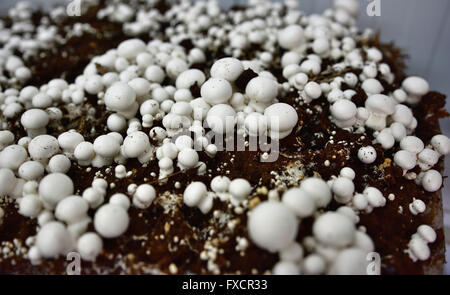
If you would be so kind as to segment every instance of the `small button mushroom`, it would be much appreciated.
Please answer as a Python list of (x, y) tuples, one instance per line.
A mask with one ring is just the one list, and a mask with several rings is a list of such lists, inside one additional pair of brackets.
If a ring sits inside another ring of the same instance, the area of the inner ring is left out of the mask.
[(95, 139), (93, 145), (95, 156), (91, 163), (95, 167), (100, 167), (111, 164), (114, 158), (120, 151), (120, 144), (117, 139), (110, 135), (101, 135)]
[(293, 129), (297, 124), (298, 120), (298, 116), (296, 110), (291, 106), (287, 104), (283, 103), (277, 103), (270, 106), (264, 111), (264, 115), (266, 118), (268, 126), (270, 130), (270, 137), (273, 139), (282, 139), (286, 137), (291, 133)]
[(335, 120), (339, 122), (346, 122), (350, 120), (356, 116), (357, 112), (357, 108), (355, 104), (351, 101), (346, 99), (339, 99), (330, 107), (330, 111)]
[(395, 106), (395, 111), (391, 118), (396, 122), (403, 124), (406, 127), (410, 125), (414, 117), (411, 109), (403, 104), (399, 104)]
[(438, 171), (434, 170), (429, 170), (423, 175), (421, 183), (425, 191), (430, 192), (435, 192), (439, 190), (442, 186), (443, 180), (442, 181), (442, 176)]
[(278, 93), (278, 84), (275, 80), (265, 77), (259, 76), (250, 80), (247, 85), (245, 91), (246, 96), (250, 99), (249, 105), (259, 112), (263, 112), (268, 106), (270, 106), (275, 99)]
[(73, 247), (74, 242), (67, 229), (61, 222), (52, 221), (43, 225), (37, 234), (36, 241), (36, 245), (39, 252), (43, 257), (48, 258), (57, 258), (58, 256), (67, 254)]
[(24, 112), (21, 117), (21, 124), (26, 130), (29, 137), (33, 138), (39, 135), (46, 133), (46, 127), (49, 122), (49, 115), (44, 111), (40, 109), (31, 109)]
[(298, 227), (298, 221), (295, 215), (287, 206), (282, 203), (276, 202), (263, 202), (250, 211), (247, 226), (251, 240), (258, 246), (271, 252), (275, 252), (285, 248), (291, 244), (292, 244), (297, 235)]
[(67, 156), (60, 154), (56, 155), (54, 155), (50, 160), (48, 164), (47, 168), (50, 173), (55, 173), (59, 172), (64, 174), (68, 172), (71, 166), (71, 164), (70, 160)]
[(409, 205), (410, 212), (414, 215), (417, 215), (424, 212), (426, 210), (426, 206), (424, 202), (422, 200), (418, 199), (414, 199)]
[(136, 58), (137, 55), (141, 53), (146, 51), (147, 48), (145, 43), (142, 40), (138, 39), (130, 39), (120, 43), (117, 49), (117, 53), (119, 57), (120, 56), (130, 60)]
[(163, 69), (159, 66), (155, 65), (151, 65), (145, 70), (144, 77), (147, 79), (152, 83), (156, 83), (160, 84), (164, 81), (165, 77), (165, 73)]
[(361, 249), (353, 248), (349, 248), (339, 252), (339, 253), (335, 260), (330, 267), (328, 274), (333, 275), (367, 275), (367, 267), (368, 263), (366, 259), (367, 253)]
[(126, 157), (131, 158), (137, 158), (142, 163), (146, 163), (151, 158), (147, 156), (153, 156), (153, 149), (150, 143), (149, 138), (144, 132), (140, 131), (135, 131), (130, 134), (124, 139), (123, 146), (123, 152)]
[(368, 120), (365, 122), (366, 126), (372, 129), (380, 131), (386, 127), (386, 122), (387, 116), (392, 115), (395, 110), (395, 101), (390, 97), (385, 95), (379, 94), (369, 96), (365, 103), (365, 108), (369, 111), (370, 115)]
[(446, 155), (450, 153), (450, 140), (447, 136), (443, 135), (435, 135), (431, 140), (431, 144), (436, 151), (440, 154), (442, 155)]
[(394, 162), (403, 169), (405, 174), (408, 170), (409, 170), (413, 169), (416, 165), (417, 163), (417, 159), (416, 155), (408, 151), (404, 150), (401, 150), (394, 154)]
[(374, 147), (370, 146), (366, 146), (368, 147), (361, 147), (358, 151), (358, 156), (359, 160), (365, 164), (370, 164), (375, 162), (377, 157), (377, 153)]
[(278, 42), (281, 47), (285, 49), (295, 49), (301, 46), (304, 42), (304, 31), (302, 27), (298, 25), (289, 25), (278, 32)]
[(129, 110), (131, 106), (135, 103), (136, 99), (136, 94), (133, 88), (130, 87), (127, 83), (123, 82), (116, 82), (110, 87), (106, 90), (104, 97), (105, 105), (110, 109), (114, 111), (125, 111)]
[(301, 261), (303, 257), (304, 253), (303, 247), (299, 244), (299, 243), (295, 242), (285, 248), (280, 250), (279, 253), (280, 260), (285, 261), (289, 261), (297, 263)]
[(381, 191), (376, 188), (372, 187), (367, 187), (363, 192), (363, 193), (366, 197), (368, 201), (369, 205), (375, 208), (380, 207), (384, 207), (386, 203), (386, 200), (381, 192)]
[(356, 175), (355, 171), (352, 168), (348, 167), (345, 167), (340, 170), (340, 176), (343, 177), (347, 178), (351, 180), (355, 180), (353, 179), (357, 176)]
[(142, 78), (135, 78), (128, 82), (128, 85), (135, 91), (136, 95), (136, 97), (141, 98), (145, 97), (150, 93), (151, 85), (146, 79)]
[(355, 231), (355, 226), (353, 222), (348, 218), (340, 214), (332, 212), (327, 212), (315, 220), (313, 227), (313, 232), (316, 239), (325, 245), (336, 247), (344, 247), (349, 245), (353, 242)]
[(36, 180), (40, 178), (44, 175), (45, 169), (43, 165), (40, 162), (36, 161), (27, 161), (23, 163), (22, 163), (18, 170), (18, 173), (20, 177), (26, 180)]
[(440, 155), (439, 153), (429, 148), (425, 148), (423, 151), (418, 154), (418, 164), (423, 171), (429, 170), (431, 168), (438, 163)]
[(84, 139), (82, 135), (73, 129), (62, 133), (58, 136), (58, 142), (63, 151), (69, 158), (73, 157), (73, 155), (74, 151), (78, 144), (79, 144), (84, 141)]
[(90, 165), (91, 162), (95, 155), (93, 144), (89, 142), (83, 142), (79, 143), (76, 147), (74, 151), (74, 156), (77, 160), (79, 165), (84, 166)]
[(0, 151), (4, 149), (7, 146), (13, 143), (14, 141), (14, 134), (11, 132), (7, 130), (4, 130), (0, 131)]
[(152, 185), (147, 184), (143, 184), (138, 186), (135, 193), (134, 194), (133, 199), (133, 203), (137, 208), (141, 209), (145, 209), (149, 207), (152, 203), (156, 196), (156, 192)]
[(56, 138), (50, 135), (39, 135), (31, 140), (28, 146), (28, 151), (32, 159), (40, 162), (46, 164), (51, 157), (56, 154), (59, 150), (59, 144)]
[(187, 70), (188, 70), (188, 65), (185, 60), (184, 60), (180, 58), (174, 58), (169, 60), (165, 67), (167, 75), (172, 79), (176, 80), (179, 75), (183, 72)]
[(287, 206), (300, 218), (304, 218), (308, 217), (312, 215), (316, 209), (315, 201), (314, 198), (307, 193), (302, 190), (298, 188), (292, 188), (285, 192), (282, 197), (282, 202)]
[(189, 88), (195, 85), (199, 87), (201, 87), (204, 82), (205, 82), (206, 78), (203, 72), (197, 69), (190, 69), (183, 72), (177, 77), (176, 82), (175, 84), (177, 89), (191, 89)]
[(62, 200), (68, 196), (73, 194), (74, 190), (74, 186), (72, 181), (67, 175), (60, 173), (52, 173), (47, 175), (40, 181), (39, 186), (39, 194), (43, 201), (46, 208), (51, 209), (55, 208), (58, 203)]
[(390, 129), (384, 129), (377, 135), (375, 143), (378, 143), (382, 145), (383, 149), (387, 150), (392, 148), (395, 144), (395, 139), (391, 133)]
[(224, 176), (215, 176), (211, 181), (210, 185), (211, 189), (219, 195), (219, 198), (223, 199), (227, 199), (226, 198), (225, 194), (229, 191), (228, 190), (230, 184), (230, 180), (228, 177)]
[(304, 274), (309, 275), (319, 275), (324, 273), (326, 269), (326, 261), (319, 255), (315, 254), (311, 254), (306, 257), (303, 261), (302, 266), (302, 270)]
[(417, 234), (420, 235), (418, 236), (428, 243), (432, 243), (436, 241), (437, 235), (433, 228), (432, 227), (428, 225), (423, 224), (419, 226), (417, 230)]
[(0, 168), (7, 168), (15, 171), (16, 170), (24, 163), (28, 156), (27, 152), (24, 147), (23, 147), (19, 145), (10, 145), (3, 149), (0, 153)]
[(386, 130), (389, 130), (393, 137), (394, 137), (395, 141), (400, 142), (406, 135), (407, 131), (404, 125), (400, 123), (395, 122), (390, 125), (390, 127)]
[(36, 218), (39, 214), (41, 212), (42, 206), (41, 202), (38, 196), (33, 194), (28, 194), (21, 198), (19, 202), (19, 213), (24, 216), (27, 217), (32, 218)]
[(245, 70), (240, 60), (233, 58), (229, 57), (227, 58), (223, 58), (218, 60), (212, 65), (211, 70), (211, 77), (216, 78), (220, 78), (228, 80), (230, 82), (234, 82), (241, 74)]
[(214, 133), (219, 134), (226, 134), (234, 131), (236, 111), (230, 106), (226, 104), (217, 104), (212, 107), (208, 112), (206, 117), (206, 121), (209, 127)]
[(100, 236), (97, 234), (93, 232), (89, 232), (84, 234), (78, 239), (77, 244), (77, 249), (81, 256), (81, 258), (87, 261), (95, 261), (98, 255), (99, 255), (103, 248), (103, 242)]
[(272, 273), (275, 275), (299, 275), (300, 273), (300, 269), (299, 265), (289, 261), (280, 261), (273, 266)]
[(301, 189), (312, 197), (314, 198), (317, 208), (322, 208), (327, 206), (331, 200), (332, 196), (331, 191), (328, 185), (323, 179), (311, 177), (303, 180), (300, 185), (300, 189)]
[(377, 79), (369, 78), (370, 79), (366, 79), (362, 84), (362, 88), (366, 93), (369, 96), (382, 93), (384, 89), (382, 85)]
[(335, 195), (335, 198), (337, 202), (342, 204), (346, 204), (351, 201), (355, 190), (355, 188), (352, 180), (349, 179), (344, 177), (338, 177), (338, 178), (334, 180), (331, 189)]
[(232, 86), (227, 80), (218, 78), (211, 78), (202, 85), (201, 90), (201, 96), (205, 101), (211, 105), (214, 105), (226, 103), (230, 99), (232, 95)]
[(429, 85), (427, 81), (422, 78), (416, 76), (412, 76), (407, 78), (402, 82), (402, 87), (408, 94), (407, 103), (411, 104), (415, 104), (419, 102), (424, 95), (428, 93), (429, 89)]
[(178, 165), (180, 169), (185, 170), (190, 169), (196, 167), (199, 162), (199, 157), (197, 152), (193, 149), (189, 148), (184, 149), (178, 153)]
[(231, 181), (228, 188), (229, 193), (233, 196), (232, 201), (236, 201), (237, 203), (241, 202), (251, 194), (252, 188), (250, 184), (246, 179), (240, 178), (236, 178)]
[(374, 243), (370, 237), (370, 236), (365, 233), (360, 231), (356, 231), (353, 246), (366, 252), (367, 253), (373, 252), (375, 250), (375, 246)]
[(431, 252), (428, 246), (426, 241), (418, 237), (416, 237), (411, 239), (408, 245), (409, 251), (410, 256), (414, 262), (418, 260), (425, 261), (429, 259), (431, 254)]
[(122, 206), (125, 210), (128, 210), (131, 204), (130, 199), (124, 194), (120, 193), (116, 193), (110, 197), (109, 202), (111, 204)]
[(187, 186), (183, 194), (183, 200), (185, 204), (189, 207), (194, 207), (199, 205), (206, 196), (207, 194), (207, 188), (205, 184), (201, 182), (193, 182)]
[(418, 154), (424, 149), (424, 145), (423, 141), (419, 138), (414, 136), (408, 136), (404, 138), (403, 138), (400, 143), (400, 149), (408, 151), (414, 154)]
[(59, 220), (64, 222), (69, 225), (77, 223), (87, 218), (89, 218), (87, 214), (89, 206), (86, 200), (79, 196), (74, 195), (65, 198), (58, 203), (55, 210), (55, 217)]
[(102, 237), (107, 238), (114, 238), (118, 237), (124, 233), (127, 229), (129, 224), (129, 217), (127, 211), (121, 206), (113, 204), (105, 204), (98, 209), (95, 214), (94, 219), (94, 225), (95, 229)]

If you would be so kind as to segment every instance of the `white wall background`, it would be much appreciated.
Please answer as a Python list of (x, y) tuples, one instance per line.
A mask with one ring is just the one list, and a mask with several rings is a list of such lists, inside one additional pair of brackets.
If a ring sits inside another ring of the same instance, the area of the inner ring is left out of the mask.
[[(361, 28), (370, 27), (381, 32), (381, 39), (386, 42), (394, 41), (396, 45), (402, 47), (410, 57), (408, 61), (408, 73), (424, 77), (430, 82), (432, 89), (450, 95), (450, 16), (450, 0), (380, 0), (381, 6), (381, 16), (369, 17), (366, 13), (366, 7), (373, 0), (359, 0), (361, 5), (361, 14), (358, 21)], [(299, 0), (301, 9), (308, 13), (319, 13), (332, 6), (333, 0)], [(450, 230), (450, 178), (446, 178), (443, 196), (446, 213), (445, 224)], [(6, 9), (18, 0), (0, 0), (0, 14), (6, 13)], [(441, 123), (444, 134), (450, 135), (450, 119), (444, 119)], [(246, 0), (219, 0), (225, 6), (229, 6), (235, 3), (242, 3)], [(47, 6), (53, 1), (45, 0), (29, 0), (39, 5)], [(446, 175), (450, 175), (450, 161), (446, 160)], [(67, 0), (58, 0), (55, 2), (70, 2)], [(450, 261), (450, 251), (448, 251), (447, 260)], [(446, 272), (450, 275), (450, 263)], [(450, 110), (450, 103), (447, 103), (447, 110)], [(450, 245), (450, 236), (447, 235), (448, 242)]]

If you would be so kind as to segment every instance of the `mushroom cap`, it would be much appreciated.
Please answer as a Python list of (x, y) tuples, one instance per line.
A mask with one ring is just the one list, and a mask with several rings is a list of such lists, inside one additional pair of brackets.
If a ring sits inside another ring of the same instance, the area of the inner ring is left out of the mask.
[(87, 211), (88, 213), (89, 206), (86, 200), (79, 196), (72, 195), (60, 201), (57, 205), (55, 211), (55, 216), (56, 218), (69, 224), (79, 221), (87, 216)]
[(240, 200), (244, 199), (245, 198), (250, 194), (252, 190), (252, 186), (250, 184), (246, 179), (240, 178), (236, 178), (231, 181), (228, 188), (229, 192), (236, 198)]
[(39, 252), (43, 257), (52, 258), (57, 258), (58, 256), (66, 254), (73, 246), (73, 241), (68, 230), (66, 228), (61, 222), (52, 221), (43, 225), (39, 231), (36, 238), (36, 245), (39, 250)]
[(192, 86), (196, 84), (200, 87), (204, 82), (205, 82), (206, 78), (203, 72), (197, 69), (189, 69), (183, 72), (177, 77), (175, 85), (176, 85), (177, 89), (188, 89)]
[(28, 146), (28, 151), (32, 159), (37, 160), (47, 160), (59, 151), (59, 145), (58, 140), (54, 137), (50, 135), (40, 135), (36, 137), (31, 140)]
[(58, 203), (62, 200), (68, 196), (72, 195), (74, 191), (74, 187), (73, 182), (70, 177), (64, 174), (60, 173), (52, 173), (47, 175), (40, 181), (39, 186), (39, 194), (43, 200), (45, 204), (54, 209)]
[(412, 76), (407, 78), (402, 82), (402, 86), (404, 90), (408, 93), (413, 95), (422, 96), (428, 93), (429, 89), (429, 84), (427, 81), (420, 77), (414, 76)]
[(104, 100), (107, 107), (115, 111), (124, 111), (128, 110), (130, 106), (134, 104), (136, 100), (136, 93), (133, 88), (130, 87), (127, 83), (123, 82), (116, 82), (106, 90), (106, 92), (104, 96)]
[(103, 157), (107, 158), (111, 158), (115, 156), (120, 150), (120, 145), (118, 141), (113, 136), (107, 135), (101, 135), (94, 140), (93, 146), (95, 153)]
[(232, 95), (232, 86), (227, 80), (218, 78), (211, 78), (202, 85), (201, 90), (201, 97), (208, 103), (212, 105), (222, 104), (228, 101)]
[(314, 198), (317, 207), (320, 208), (327, 206), (331, 200), (332, 195), (329, 187), (327, 183), (323, 180), (319, 178), (312, 177), (304, 180), (300, 183), (300, 188)]
[(10, 169), (4, 168), (0, 168), (0, 196), (3, 196), (11, 192), (14, 188), (17, 182), (17, 180), (14, 174)]
[(289, 25), (283, 29), (278, 32), (278, 42), (281, 47), (285, 49), (293, 49), (298, 47), (303, 43), (304, 39), (304, 31), (302, 27), (298, 25)]
[(264, 115), (271, 130), (278, 131), (282, 132), (291, 130), (297, 124), (298, 120), (298, 116), (296, 111), (293, 107), (288, 104), (284, 103), (277, 103), (265, 108)]
[(23, 162), (24, 163), (28, 156), (26, 149), (23, 146), (19, 145), (10, 145), (3, 149), (0, 153), (0, 168), (8, 168), (12, 170), (17, 170), (20, 166)]
[(228, 58), (223, 58), (218, 60), (212, 65), (211, 70), (211, 77), (216, 78), (220, 78), (225, 79), (233, 83), (240, 75), (244, 70), (244, 68), (240, 60), (230, 57), (226, 57)]
[(125, 155), (130, 158), (134, 158), (138, 157), (149, 149), (150, 146), (150, 142), (148, 137), (144, 132), (140, 131), (135, 131), (130, 134), (124, 139), (123, 146), (123, 150)]
[(341, 121), (346, 121), (351, 119), (355, 117), (357, 113), (357, 108), (355, 104), (351, 101), (346, 99), (339, 99), (330, 107), (330, 111), (334, 118)]
[(72, 150), (80, 143), (84, 141), (84, 137), (81, 134), (74, 130), (70, 130), (60, 134), (58, 137), (58, 142), (61, 148), (63, 149)]
[(219, 104), (214, 106), (209, 110), (207, 114), (206, 121), (209, 127), (216, 133), (223, 134), (234, 130), (236, 113), (234, 109), (230, 105), (226, 104)]
[(25, 129), (38, 129), (46, 127), (49, 122), (49, 118), (48, 114), (44, 111), (40, 109), (29, 109), (22, 114), (21, 119), (21, 123)]
[(368, 111), (373, 113), (387, 115), (392, 115), (395, 111), (395, 109), (396, 103), (394, 99), (388, 96), (381, 94), (376, 94), (369, 96), (365, 103), (365, 106)]
[(285, 205), (279, 202), (263, 202), (254, 208), (249, 215), (247, 226), (251, 240), (258, 246), (271, 252), (275, 252), (285, 248), (292, 243), (297, 235), (299, 222), (293, 212)]
[(282, 198), (282, 202), (288, 206), (298, 217), (303, 218), (311, 216), (314, 212), (316, 208), (315, 202), (314, 198), (307, 193), (302, 190), (298, 188), (292, 188), (285, 192)]
[(273, 101), (276, 97), (278, 93), (278, 84), (275, 80), (265, 77), (259, 76), (254, 78), (249, 81), (246, 87), (245, 92), (249, 99), (257, 103), (269, 103)]
[(334, 275), (367, 275), (367, 267), (368, 263), (366, 259), (367, 253), (360, 249), (354, 248), (350, 248), (341, 251), (336, 258), (330, 268), (329, 274)]
[(77, 249), (83, 259), (89, 261), (95, 261), (96, 258), (103, 248), (103, 242), (100, 236), (96, 233), (92, 232), (89, 232), (84, 234), (78, 239), (77, 244)]
[(135, 58), (138, 54), (143, 52), (147, 49), (146, 45), (142, 40), (138, 39), (130, 39), (120, 43), (117, 49), (117, 54), (122, 57), (129, 59), (131, 59)]
[(97, 210), (94, 219), (94, 225), (95, 229), (102, 237), (107, 238), (114, 238), (119, 236), (123, 234), (127, 230), (129, 223), (129, 218), (128, 214), (125, 209), (121, 206), (113, 204), (105, 204)]
[(313, 226), (313, 233), (317, 240), (325, 245), (335, 247), (343, 247), (347, 246), (351, 244), (354, 238), (355, 226), (351, 220), (347, 217), (341, 214), (333, 212), (327, 212), (316, 219), (316, 220)]
[(186, 205), (190, 207), (193, 207), (198, 205), (202, 199), (206, 196), (207, 192), (207, 188), (205, 184), (201, 182), (193, 182), (187, 186), (183, 194), (183, 200)]

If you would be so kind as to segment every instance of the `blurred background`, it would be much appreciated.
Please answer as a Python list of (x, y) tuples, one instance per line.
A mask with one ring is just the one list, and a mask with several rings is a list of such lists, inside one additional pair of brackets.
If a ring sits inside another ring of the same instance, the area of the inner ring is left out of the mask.
[[(360, 0), (361, 11), (358, 23), (360, 28), (368, 27), (381, 31), (381, 40), (385, 42), (393, 42), (400, 47), (409, 55), (407, 74), (421, 76), (428, 80), (432, 89), (450, 96), (450, 16), (450, 0), (378, 0), (380, 7), (380, 15), (371, 17), (366, 12), (366, 7), (375, 0)], [(446, 177), (443, 195), (445, 215), (444, 220), (446, 230), (447, 250), (447, 261), (450, 261), (450, 179)], [(332, 6), (333, 0), (299, 0), (301, 10), (307, 13), (319, 13)], [(54, 3), (69, 3), (69, 0), (29, 0), (38, 6), (48, 7)], [(5, 14), (10, 6), (17, 2), (17, 0), (0, 0), (0, 8), (1, 14)], [(235, 4), (244, 4), (246, 0), (217, 0), (225, 7), (229, 7)], [(441, 125), (443, 134), (450, 136), (450, 119), (443, 119)], [(450, 159), (447, 158), (445, 176), (450, 174)], [(446, 274), (450, 274), (450, 262), (446, 267)], [(450, 112), (450, 103), (447, 103), (446, 109)]]

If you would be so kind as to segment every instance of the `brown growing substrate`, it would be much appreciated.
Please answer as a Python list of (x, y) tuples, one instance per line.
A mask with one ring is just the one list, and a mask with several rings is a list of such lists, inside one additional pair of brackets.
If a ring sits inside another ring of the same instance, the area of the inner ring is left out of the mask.
[[(182, 206), (181, 196), (187, 184), (193, 181), (202, 181), (208, 184), (214, 175), (226, 175), (231, 178), (242, 177), (248, 179), (254, 187), (274, 188), (272, 171), (280, 173), (295, 159), (303, 163), (306, 176), (320, 175), (324, 180), (338, 174), (342, 167), (351, 167), (356, 171), (355, 188), (360, 192), (368, 185), (376, 187), (385, 195), (395, 194), (395, 201), (387, 201), (386, 207), (375, 209), (371, 214), (360, 214), (360, 224), (365, 226), (382, 258), (382, 274), (408, 274), (441, 273), (445, 257), (445, 248), (442, 215), (442, 203), (439, 193), (427, 193), (419, 186), (403, 177), (401, 169), (392, 165), (393, 152), (383, 150), (380, 145), (375, 146), (378, 154), (377, 161), (371, 165), (363, 165), (356, 156), (359, 147), (371, 144), (370, 135), (363, 137), (337, 128), (329, 119), (328, 103), (324, 97), (314, 101), (310, 106), (311, 112), (306, 112), (306, 106), (298, 106), (294, 101), (297, 93), (291, 93), (283, 100), (297, 107), (299, 118), (298, 129), (280, 143), (281, 155), (276, 163), (259, 163), (260, 152), (219, 152), (213, 160), (200, 152), (201, 160), (207, 164), (208, 172), (205, 176), (197, 176), (195, 171), (175, 172), (165, 184), (158, 185), (156, 178), (151, 176), (150, 172), (160, 173), (155, 160), (145, 168), (135, 160), (131, 160), (126, 164), (127, 170), (133, 170), (132, 176), (121, 180), (114, 178), (114, 168), (107, 174), (106, 168), (88, 170), (73, 163), (69, 175), (74, 181), (76, 193), (80, 194), (90, 185), (98, 170), (109, 183), (115, 183), (115, 187), (108, 190), (107, 200), (115, 192), (125, 192), (128, 184), (152, 183), (162, 199), (162, 193), (168, 191), (178, 194), (178, 204), (171, 210), (165, 213), (162, 206), (153, 204), (147, 211), (130, 208), (130, 226), (124, 235), (116, 239), (104, 240), (104, 250), (95, 263), (82, 261), (82, 273), (147, 273), (153, 268), (169, 274), (169, 264), (175, 263), (178, 273), (191, 273), (208, 274), (207, 263), (199, 258), (206, 239), (222, 251), (215, 262), (223, 273), (262, 273), (271, 269), (278, 259), (277, 255), (260, 249), (251, 243), (243, 254), (235, 250), (237, 236), (248, 237), (246, 226), (246, 214), (237, 215), (225, 203), (215, 200), (213, 210), (222, 210), (239, 221), (234, 231), (230, 231), (225, 224), (215, 219), (212, 213), (204, 215), (198, 209)], [(33, 71), (32, 85), (40, 85), (56, 77), (65, 77), (71, 81), (79, 74), (92, 57), (115, 47), (126, 38), (118, 24), (97, 20), (93, 14), (82, 20), (90, 23), (102, 33), (97, 35), (87, 34), (81, 37), (75, 37), (40, 58), (29, 63)], [(55, 135), (72, 128), (76, 129), (89, 140), (106, 131), (105, 125), (108, 112), (96, 103), (96, 98), (90, 96), (79, 116), (71, 117), (64, 106), (64, 117), (60, 124), (49, 129), (49, 133)], [(445, 96), (431, 91), (413, 111), (418, 121), (417, 135), (427, 144), (433, 135), (441, 133), (438, 119), (448, 116), (444, 110)], [(44, 261), (41, 265), (34, 266), (25, 258), (16, 255), (12, 258), (0, 259), (0, 274), (65, 274), (67, 262), (64, 258)], [(36, 233), (36, 222), (18, 214), (15, 204), (4, 205), (5, 215), (3, 223), (0, 227), (0, 242), (18, 239), (22, 241)], [(437, 240), (430, 245), (432, 256), (428, 261), (414, 263), (404, 252), (411, 236), (422, 223), (430, 225), (437, 231)], [(385, 60), (393, 69), (397, 79), (393, 85), (384, 84), (386, 93), (396, 88), (403, 75), (403, 57), (393, 46), (380, 44), (376, 38), (368, 42), (384, 51)], [(427, 210), (421, 215), (413, 216), (407, 207), (414, 197), (427, 203)], [(310, 235), (313, 219), (302, 220), (297, 240), (301, 241), (305, 236)], [(10, 130), (14, 132), (17, 138), (26, 135), (17, 119), (9, 121)], [(366, 97), (358, 85), (356, 90), (358, 94), (352, 99), (358, 106), (363, 105)], [(96, 109), (95, 121), (84, 116), (91, 105)], [(332, 71), (312, 79), (323, 81), (337, 75)], [(252, 74), (247, 72), (239, 81), (244, 86)], [(259, 194), (254, 197), (253, 203), (265, 200), (268, 196)], [(271, 71), (282, 81), (280, 70), (275, 68)], [(174, 236), (185, 241), (184, 245), (174, 242)], [(335, 209), (339, 205), (333, 201), (327, 209)], [(334, 130), (334, 143), (329, 143), (329, 138)], [(443, 161), (439, 161), (437, 170), (443, 170)], [(204, 70), (210, 65), (195, 65)], [(302, 179), (296, 179), (290, 186), (298, 184)], [(65, 25), (74, 25), (69, 18)], [(324, 164), (325, 160), (331, 161), (329, 167)], [(177, 189), (174, 182), (178, 182), (182, 185)], [(191, 46), (189, 42), (183, 42), (185, 47)], [(399, 213), (399, 206), (403, 207), (403, 213)], [(218, 51), (215, 56), (224, 56)], [(214, 228), (214, 235), (208, 234)]]

